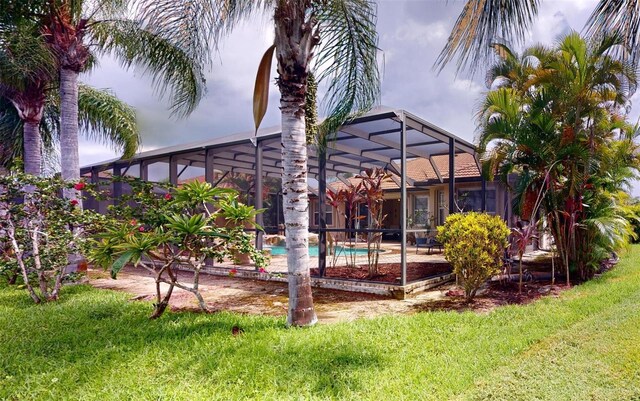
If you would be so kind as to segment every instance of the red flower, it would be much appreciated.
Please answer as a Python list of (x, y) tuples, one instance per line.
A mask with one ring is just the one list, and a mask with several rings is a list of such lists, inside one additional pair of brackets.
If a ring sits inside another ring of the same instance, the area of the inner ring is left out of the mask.
[(71, 205), (74, 206), (78, 205), (78, 200), (74, 199), (73, 198), (70, 202)]
[(74, 185), (74, 189), (79, 191), (83, 190), (86, 186), (87, 185), (83, 182), (79, 182)]
[(138, 230), (140, 231), (138, 232), (144, 232), (145, 230), (144, 226), (140, 226)]
[(266, 273), (266, 270), (263, 268), (259, 268), (259, 272), (262, 273)]
[(133, 226), (137, 225), (137, 221), (135, 219), (131, 219), (133, 220), (130, 220), (129, 224)]
[(237, 274), (237, 269), (234, 268), (229, 271), (229, 276), (233, 276)]
[(172, 195), (170, 193), (166, 193), (164, 196), (165, 201), (166, 200), (170, 200), (172, 199)]

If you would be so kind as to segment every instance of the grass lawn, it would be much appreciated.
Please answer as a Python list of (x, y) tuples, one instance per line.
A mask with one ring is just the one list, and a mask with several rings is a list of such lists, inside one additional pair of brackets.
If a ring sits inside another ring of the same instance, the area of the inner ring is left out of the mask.
[[(432, 312), (320, 326), (309, 329), (286, 329), (283, 319), (225, 314), (168, 313), (157, 321), (149, 321), (150, 303), (128, 302), (125, 294), (79, 286), (66, 288), (60, 302), (42, 306), (33, 305), (25, 292), (0, 287), (0, 399), (17, 400), (116, 400), (315, 399), (432, 400), (640, 400), (640, 247), (633, 247), (616, 269), (593, 281), (567, 291), (560, 298), (546, 298), (529, 305), (503, 307), (485, 315), (451, 312)], [(244, 334), (235, 337), (230, 334), (234, 324), (244, 328)]]

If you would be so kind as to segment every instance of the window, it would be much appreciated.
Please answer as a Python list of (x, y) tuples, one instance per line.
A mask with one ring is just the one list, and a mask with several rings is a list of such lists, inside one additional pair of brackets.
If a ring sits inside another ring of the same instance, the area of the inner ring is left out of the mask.
[(443, 225), (446, 217), (446, 213), (445, 192), (442, 190), (437, 192), (438, 198), (438, 225)]
[(430, 223), (429, 202), (429, 198), (426, 194), (421, 196), (415, 196), (414, 199), (413, 220), (413, 224), (417, 226), (424, 226), (428, 223)]
[[(328, 226), (332, 226), (333, 224), (333, 212), (331, 211), (326, 211), (325, 214), (326, 225)], [(315, 226), (319, 227), (320, 223), (319, 222), (319, 213), (315, 211), (314, 216), (314, 226)]]
[[(464, 211), (482, 211), (482, 190), (478, 189), (471, 190), (458, 190), (458, 206)], [(486, 190), (486, 213), (495, 214), (496, 210), (496, 190)]]

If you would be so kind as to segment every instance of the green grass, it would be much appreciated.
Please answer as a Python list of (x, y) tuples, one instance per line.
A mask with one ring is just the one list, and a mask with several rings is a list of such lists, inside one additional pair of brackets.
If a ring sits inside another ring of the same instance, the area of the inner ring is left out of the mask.
[[(80, 286), (66, 288), (59, 303), (35, 307), (23, 291), (0, 287), (0, 400), (110, 400), (308, 399), (441, 400), (640, 400), (640, 247), (634, 247), (616, 269), (599, 278), (564, 293), (560, 298), (547, 298), (526, 306), (508, 306), (485, 315), (451, 312), (433, 312), (407, 316), (396, 316), (302, 329), (285, 329), (283, 319), (227, 314), (168, 313), (159, 320), (149, 322), (150, 304), (126, 301), (128, 295)], [(230, 333), (234, 324), (243, 327), (244, 334), (235, 338)]]

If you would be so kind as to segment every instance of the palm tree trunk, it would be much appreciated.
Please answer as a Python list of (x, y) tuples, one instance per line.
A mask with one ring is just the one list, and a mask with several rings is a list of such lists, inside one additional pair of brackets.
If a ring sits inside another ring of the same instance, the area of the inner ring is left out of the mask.
[(41, 137), (39, 129), (39, 122), (29, 120), (25, 120), (23, 124), (23, 137), (24, 159), (24, 172), (33, 175), (40, 175), (42, 166), (41, 146)]
[(308, 227), (309, 223), (307, 185), (307, 156), (305, 122), (303, 114), (292, 112), (292, 107), (282, 100), (282, 152), (284, 172), (282, 181), (286, 235), (287, 261), (289, 277), (289, 308), (287, 321), (289, 325), (306, 326), (315, 324), (317, 320), (313, 305), (310, 279), (308, 245)]
[[(78, 140), (78, 72), (74, 70), (66, 68), (60, 68), (60, 140), (61, 162), (62, 178), (67, 181), (76, 182), (80, 179), (79, 151)], [(64, 196), (69, 199), (79, 199), (78, 191), (72, 189), (64, 189)]]
[(287, 323), (294, 326), (311, 326), (318, 321), (314, 310), (309, 267), (308, 240), (309, 210), (307, 178), (307, 151), (305, 121), (305, 108), (309, 62), (312, 56), (314, 46), (319, 42), (319, 36), (314, 30), (314, 19), (307, 20), (308, 14), (311, 4), (309, 0), (279, 1), (274, 14), (276, 55), (278, 63), (278, 83), (281, 94), (282, 146), (283, 174), (282, 178), (283, 204), (286, 235), (289, 293), (289, 305)]

